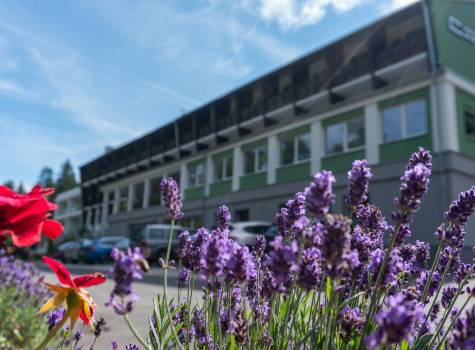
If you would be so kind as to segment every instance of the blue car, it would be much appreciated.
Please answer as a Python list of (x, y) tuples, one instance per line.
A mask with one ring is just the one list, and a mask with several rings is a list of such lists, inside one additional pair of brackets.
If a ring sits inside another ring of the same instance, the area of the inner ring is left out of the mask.
[(112, 261), (111, 255), (112, 249), (118, 245), (120, 247), (127, 244), (128, 239), (122, 236), (106, 236), (92, 240), (87, 244), (83, 245), (80, 250), (79, 257), (79, 261), (86, 263), (107, 263)]

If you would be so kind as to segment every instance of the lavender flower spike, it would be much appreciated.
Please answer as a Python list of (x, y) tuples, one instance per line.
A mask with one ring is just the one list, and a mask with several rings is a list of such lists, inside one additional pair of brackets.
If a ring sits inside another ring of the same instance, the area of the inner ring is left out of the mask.
[(176, 181), (172, 178), (167, 178), (162, 180), (160, 186), (162, 194), (163, 201), (166, 208), (167, 208), (169, 217), (174, 220), (179, 219), (183, 216), (182, 209), (183, 205), (179, 187)]
[(352, 169), (348, 173), (349, 186), (348, 187), (348, 194), (345, 199), (346, 203), (349, 207), (355, 207), (363, 203), (367, 200), (368, 184), (369, 180), (372, 176), (371, 170), (368, 166), (368, 162), (365, 160), (355, 160), (352, 165)]
[(475, 209), (475, 186), (473, 186), (468, 190), (460, 194), (457, 200), (453, 201), (448, 210), (445, 214), (446, 219), (451, 222), (456, 222), (463, 225), (467, 223), (468, 219)]
[(314, 215), (318, 218), (321, 218), (328, 213), (331, 205), (335, 201), (335, 196), (332, 191), (332, 185), (336, 180), (331, 171), (327, 171), (323, 170), (325, 171), (320, 172), (315, 175), (313, 180), (310, 184), (305, 190), (304, 194), (306, 198), (307, 206), (310, 211)]
[(424, 162), (420, 161), (415, 164), (417, 158), (417, 152), (411, 156), (411, 160), (407, 169), (401, 179), (400, 193), (399, 197), (394, 200), (399, 210), (393, 213), (392, 216), (395, 222), (401, 224), (408, 224), (411, 220), (411, 215), (419, 210), (422, 197), (428, 192), (429, 178), (431, 174), (431, 169), (427, 167), (428, 161)]
[(219, 205), (217, 212), (216, 211), (218, 225), (219, 229), (224, 230), (230, 229), (229, 228), (231, 221), (231, 215), (229, 209), (226, 205), (221, 205), (220, 207)]

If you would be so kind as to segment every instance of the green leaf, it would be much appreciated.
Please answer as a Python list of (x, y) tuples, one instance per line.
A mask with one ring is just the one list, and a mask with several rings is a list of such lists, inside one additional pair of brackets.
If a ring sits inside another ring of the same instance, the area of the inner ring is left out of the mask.
[(326, 288), (326, 299), (327, 305), (329, 304), (331, 300), (332, 292), (331, 278), (328, 276), (327, 275)]
[(426, 333), (418, 339), (414, 346), (414, 350), (421, 350), (426, 349), (432, 337), (432, 334), (430, 333)]
[(407, 340), (404, 340), (401, 344), (401, 350), (408, 350), (409, 346), (409, 344)]

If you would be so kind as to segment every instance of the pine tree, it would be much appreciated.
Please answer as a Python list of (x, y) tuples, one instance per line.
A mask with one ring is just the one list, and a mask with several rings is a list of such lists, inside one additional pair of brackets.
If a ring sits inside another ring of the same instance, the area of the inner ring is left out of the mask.
[(9, 180), (8, 180), (4, 182), (4, 186), (8, 187), (9, 189), (14, 190), (15, 185), (14, 182), (15, 181)]
[(73, 166), (72, 165), (68, 158), (62, 165), (61, 168), (56, 184), (56, 192), (59, 193), (75, 187), (78, 185), (75, 175)]
[(42, 187), (55, 187), (55, 183), (53, 177), (53, 170), (49, 167), (43, 167), (38, 178), (37, 184), (38, 184)]
[(17, 188), (16, 192), (20, 194), (25, 194), (26, 192), (24, 186), (22, 182), (20, 182)]

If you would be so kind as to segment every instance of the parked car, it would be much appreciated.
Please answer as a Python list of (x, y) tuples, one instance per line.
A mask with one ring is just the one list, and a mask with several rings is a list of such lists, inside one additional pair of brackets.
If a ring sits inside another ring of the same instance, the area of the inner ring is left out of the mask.
[(231, 224), (229, 237), (234, 240), (243, 245), (251, 246), (255, 243), (255, 238), (259, 235), (264, 235), (271, 226), (271, 223), (263, 221), (250, 221), (246, 222), (236, 222)]
[(79, 256), (80, 261), (87, 263), (106, 263), (112, 261), (111, 254), (112, 250), (117, 244), (126, 238), (122, 236), (105, 236), (90, 241), (81, 246)]
[(70, 263), (72, 262), (77, 263), (79, 260), (79, 252), (81, 247), (81, 243), (78, 241), (70, 241), (62, 244), (58, 246), (57, 252), (55, 256), (58, 259), (66, 263)]
[[(152, 224), (146, 226), (137, 234), (131, 237), (132, 245), (140, 247), (145, 258), (151, 263), (157, 263), (160, 257), (164, 258), (166, 254), (171, 226), (167, 224)], [(172, 257), (176, 257), (179, 241), (179, 237), (180, 233), (188, 229), (175, 224), (172, 239)]]
[(275, 225), (273, 225), (268, 228), (268, 230), (264, 233), (264, 237), (266, 238), (267, 243), (269, 243), (279, 234), (278, 229), (279, 228)]

